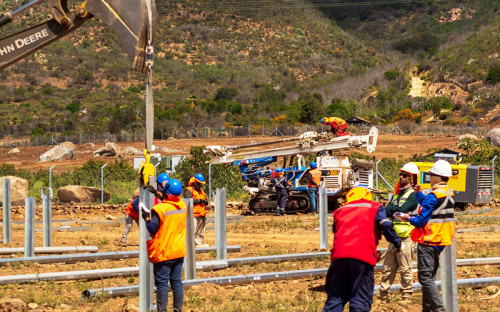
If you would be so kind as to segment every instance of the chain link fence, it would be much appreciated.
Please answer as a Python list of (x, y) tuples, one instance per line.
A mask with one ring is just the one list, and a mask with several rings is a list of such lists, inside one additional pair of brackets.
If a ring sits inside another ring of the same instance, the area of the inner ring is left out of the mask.
[[(202, 138), (206, 139), (215, 138), (249, 137), (256, 136), (266, 136), (270, 137), (281, 136), (296, 136), (309, 131), (320, 132), (329, 131), (331, 127), (320, 125), (250, 125), (246, 126), (239, 126), (215, 128), (202, 127), (190, 128), (181, 128), (174, 131), (156, 131), (154, 140), (165, 140), (172, 137), (178, 139)], [(77, 144), (114, 142), (118, 143), (129, 142), (145, 142), (145, 135), (143, 131), (137, 131), (133, 133), (123, 132), (119, 134), (99, 133), (71, 135), (22, 136), (18, 137), (12, 136), (0, 138), (0, 148), (11, 149), (16, 147), (39, 146), (56, 145), (62, 142), (70, 142)], [(379, 130), (379, 134), (402, 135), (448, 135), (459, 136), (465, 134), (473, 134), (480, 138), (484, 137), (491, 129), (487, 127), (461, 126), (429, 125), (420, 125), (408, 122), (403, 122), (392, 126), (382, 125), (349, 125), (347, 132), (355, 134), (361, 134), (368, 133), (371, 127), (375, 127)]]

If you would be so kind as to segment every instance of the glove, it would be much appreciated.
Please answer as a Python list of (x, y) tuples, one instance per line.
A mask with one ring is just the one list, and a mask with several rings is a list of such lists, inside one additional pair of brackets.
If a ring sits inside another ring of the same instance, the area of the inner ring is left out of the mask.
[(147, 212), (143, 210), (141, 210), (141, 214), (142, 218), (146, 221), (148, 221), (150, 217), (150, 213)]
[(155, 187), (151, 185), (148, 185), (146, 188), (148, 191), (154, 194), (156, 194), (157, 191)]
[(207, 199), (206, 201), (205, 199), (204, 204), (206, 206), (209, 204)]

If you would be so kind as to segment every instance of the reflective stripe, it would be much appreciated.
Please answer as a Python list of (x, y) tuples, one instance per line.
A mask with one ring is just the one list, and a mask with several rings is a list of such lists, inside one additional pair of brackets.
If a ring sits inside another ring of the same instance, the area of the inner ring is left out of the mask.
[(388, 219), (384, 219), (379, 221), (379, 225), (381, 225), (385, 223), (388, 223), (386, 222), (393, 224), (391, 223), (393, 222)]
[(358, 204), (348, 204), (341, 207), (339, 208), (348, 208), (359, 207), (368, 208), (372, 206), (373, 205), (365, 203), (362, 203)]
[(172, 210), (168, 211), (163, 215), (165, 216), (184, 213), (188, 212), (185, 210), (187, 209), (181, 209), (179, 210)]

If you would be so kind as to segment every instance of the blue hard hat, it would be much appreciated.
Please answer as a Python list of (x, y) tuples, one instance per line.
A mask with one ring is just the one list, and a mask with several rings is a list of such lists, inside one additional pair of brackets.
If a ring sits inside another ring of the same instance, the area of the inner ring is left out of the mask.
[(310, 168), (314, 169), (317, 168), (317, 165), (315, 161), (312, 161), (310, 164)]
[(182, 194), (183, 188), (183, 187), (180, 181), (176, 179), (172, 179), (168, 181), (165, 181), (163, 185), (164, 187), (164, 193), (168, 195), (175, 196), (179, 196)]
[(157, 183), (161, 184), (165, 181), (170, 180), (170, 176), (169, 175), (165, 173), (160, 173), (162, 174), (159, 174), (156, 180)]
[(280, 166), (280, 168), (275, 169), (275, 171), (278, 175), (279, 174), (283, 172), (283, 170)]
[(321, 120), (321, 124), (323, 124), (324, 126), (325, 122), (325, 118), (322, 118)]
[(197, 174), (195, 174), (194, 177), (195, 181), (203, 184), (205, 183), (205, 179), (203, 175), (199, 173)]

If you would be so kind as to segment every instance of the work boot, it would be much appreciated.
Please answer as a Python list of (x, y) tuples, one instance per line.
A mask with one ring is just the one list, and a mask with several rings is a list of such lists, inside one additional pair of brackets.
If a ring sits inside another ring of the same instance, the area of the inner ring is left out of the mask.
[(280, 216), (280, 208), (278, 207), (275, 212), (276, 217), (277, 216)]
[(285, 214), (285, 210), (283, 209), (282, 208), (280, 212), (283, 217)]

